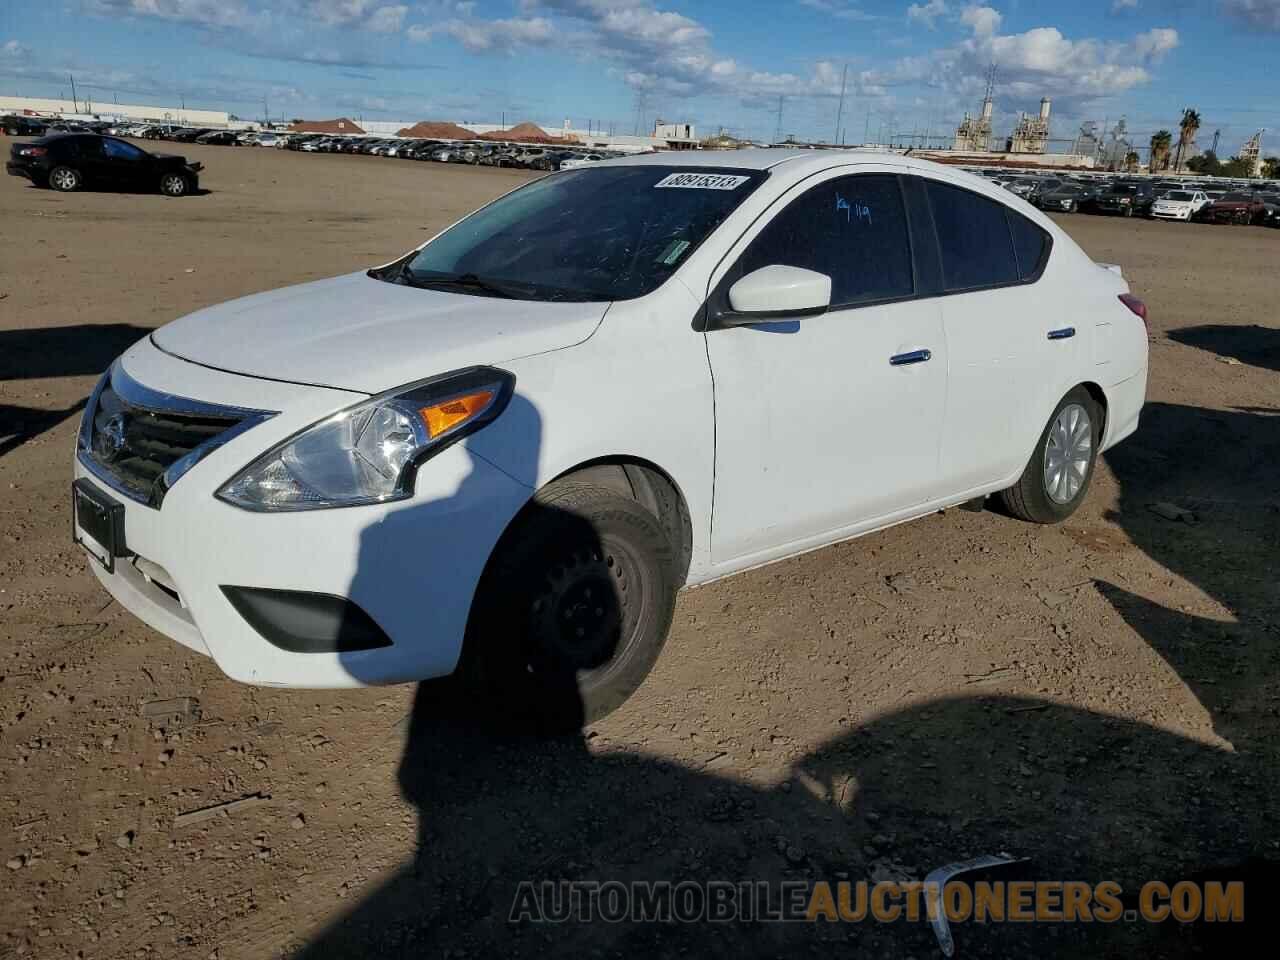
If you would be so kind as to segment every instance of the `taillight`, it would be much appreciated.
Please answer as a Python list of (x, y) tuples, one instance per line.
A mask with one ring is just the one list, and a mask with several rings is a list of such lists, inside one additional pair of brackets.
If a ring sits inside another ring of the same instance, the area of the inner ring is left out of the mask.
[(1143, 322), (1145, 327), (1149, 330), (1148, 313), (1147, 307), (1144, 301), (1131, 294), (1127, 293), (1119, 295), (1118, 299), (1134, 314), (1140, 318)]
[(47, 148), (35, 146), (31, 147), (20, 148), (19, 153), (20, 156), (30, 156), (34, 157), (45, 156), (47, 153)]

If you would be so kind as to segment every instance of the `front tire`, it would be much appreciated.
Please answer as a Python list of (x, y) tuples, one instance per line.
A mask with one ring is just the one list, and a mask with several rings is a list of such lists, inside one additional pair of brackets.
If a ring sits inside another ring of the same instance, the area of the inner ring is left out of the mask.
[(600, 719), (619, 707), (644, 681), (664, 645), (672, 616), (677, 588), (673, 547), (659, 519), (642, 505), (603, 486), (570, 480), (557, 481), (540, 491), (499, 540), (474, 597), (464, 648), (462, 672), (499, 726), (549, 733), (570, 732)]
[(82, 178), (79, 172), (72, 167), (59, 165), (53, 168), (49, 173), (48, 182), (51, 188), (60, 192), (74, 192), (82, 186)]
[(1101, 411), (1091, 395), (1082, 387), (1076, 387), (1061, 400), (1053, 412), (1019, 481), (999, 495), (1005, 507), (1013, 516), (1026, 521), (1045, 524), (1061, 522), (1073, 514), (1085, 498), (1094, 472), (1102, 424)]
[(160, 191), (163, 195), (171, 197), (179, 197), (188, 193), (190, 188), (188, 180), (184, 175), (173, 173), (162, 175), (160, 183)]

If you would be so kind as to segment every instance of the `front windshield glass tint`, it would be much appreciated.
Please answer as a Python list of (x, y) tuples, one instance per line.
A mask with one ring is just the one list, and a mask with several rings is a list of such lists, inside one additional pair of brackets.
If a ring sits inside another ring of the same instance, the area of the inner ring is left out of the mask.
[(647, 165), (578, 168), (543, 178), (489, 205), (436, 238), (383, 278), (425, 287), (446, 283), (451, 290), (543, 300), (611, 301), (640, 297), (661, 285), (714, 229), (764, 180), (763, 171)]
[(1188, 201), (1192, 200), (1192, 194), (1184, 191), (1172, 191), (1167, 194), (1166, 199), (1174, 201)]

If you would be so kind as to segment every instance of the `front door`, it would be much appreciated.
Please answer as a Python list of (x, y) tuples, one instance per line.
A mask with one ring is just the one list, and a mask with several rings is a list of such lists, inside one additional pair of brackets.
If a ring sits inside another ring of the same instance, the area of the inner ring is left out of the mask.
[(711, 294), (709, 310), (722, 309), (733, 281), (757, 269), (777, 263), (814, 270), (832, 277), (832, 307), (821, 316), (710, 330), (705, 335), (714, 382), (716, 448), (712, 551), (716, 563), (764, 561), (827, 540), (846, 528), (911, 507), (938, 495), (938, 448), (946, 394), (947, 355), (938, 300), (918, 297), (904, 198), (899, 177), (892, 173), (831, 175), (789, 200), (780, 200), (773, 219), (747, 236), (726, 262), (735, 262)]

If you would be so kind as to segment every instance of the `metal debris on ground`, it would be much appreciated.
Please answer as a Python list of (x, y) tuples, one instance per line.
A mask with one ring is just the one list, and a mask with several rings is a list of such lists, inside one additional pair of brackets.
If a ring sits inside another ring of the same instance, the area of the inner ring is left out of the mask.
[(925, 895), (928, 900), (927, 915), (942, 952), (947, 958), (955, 955), (955, 945), (942, 901), (943, 891), (947, 883), (962, 874), (1027, 863), (1029, 858), (1015, 858), (1002, 853), (997, 855), (987, 855), (964, 861), (948, 864), (933, 870), (925, 877)]
[(195, 718), (198, 714), (199, 702), (196, 698), (187, 696), (151, 701), (143, 704), (141, 712), (143, 717), (150, 719), (168, 718), (173, 717), (187, 719)]
[(233, 812), (271, 800), (270, 795), (258, 793), (235, 800), (222, 803), (175, 816), (174, 827), (178, 828), (203, 822), (221, 816), (227, 816)]
[(1176, 522), (1195, 523), (1198, 519), (1195, 513), (1191, 511), (1168, 502), (1159, 502), (1148, 505), (1148, 509), (1162, 518)]

